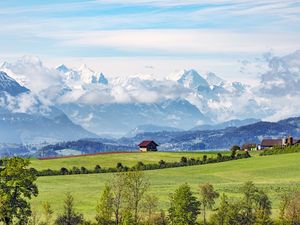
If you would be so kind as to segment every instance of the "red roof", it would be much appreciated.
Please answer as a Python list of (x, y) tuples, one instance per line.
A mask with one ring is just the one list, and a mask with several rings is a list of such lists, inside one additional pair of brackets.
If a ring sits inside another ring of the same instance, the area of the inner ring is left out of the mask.
[(142, 147), (146, 147), (150, 144), (152, 143), (157, 146), (159, 145), (157, 144), (152, 140), (145, 140), (143, 141), (137, 146)]

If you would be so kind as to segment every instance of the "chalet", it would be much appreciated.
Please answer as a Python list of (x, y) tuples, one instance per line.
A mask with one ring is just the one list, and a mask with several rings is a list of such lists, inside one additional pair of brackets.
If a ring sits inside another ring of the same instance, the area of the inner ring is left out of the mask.
[(141, 152), (153, 151), (157, 151), (157, 146), (160, 146), (157, 144), (152, 140), (145, 140), (143, 141), (138, 145), (140, 149)]

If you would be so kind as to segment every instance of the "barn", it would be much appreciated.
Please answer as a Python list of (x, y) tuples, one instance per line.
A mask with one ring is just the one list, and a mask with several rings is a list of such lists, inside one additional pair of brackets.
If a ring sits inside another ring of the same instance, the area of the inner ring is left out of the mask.
[(141, 152), (153, 151), (157, 151), (157, 146), (160, 146), (152, 140), (145, 140), (143, 141), (138, 145), (140, 149)]

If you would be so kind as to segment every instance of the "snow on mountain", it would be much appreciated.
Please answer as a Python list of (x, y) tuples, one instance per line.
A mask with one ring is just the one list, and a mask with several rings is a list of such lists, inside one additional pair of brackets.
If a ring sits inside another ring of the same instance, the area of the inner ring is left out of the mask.
[(37, 93), (53, 85), (58, 85), (62, 84), (61, 78), (58, 74), (55, 69), (50, 69), (44, 66), (40, 59), (36, 57), (28, 56), (24, 56), (16, 61), (12, 63), (8, 62), (5, 62), (1, 65), (0, 70), (7, 73), (11, 77), (23, 86), (25, 86), (31, 90), (32, 92)]
[[(0, 70), (5, 72), (23, 86), (29, 87), (31, 94), (22, 94), (16, 98), (5, 97), (5, 103), (16, 112), (23, 112), (28, 113), (27, 109), (35, 109), (35, 112), (46, 112), (52, 107), (57, 107), (63, 111), (75, 122), (81, 124), (87, 129), (99, 134), (105, 132), (123, 134), (136, 127), (143, 124), (150, 124), (167, 127), (183, 128), (188, 129), (204, 123), (219, 123), (236, 118), (243, 119), (250, 118), (269, 119), (276, 120), (297, 114), (300, 106), (299, 100), (300, 88), (300, 51), (281, 57), (268, 57), (268, 69), (260, 75), (260, 86), (252, 86), (237, 82), (228, 82), (211, 72), (204, 77), (194, 70), (177, 71), (166, 78), (154, 79), (153, 75), (143, 74), (137, 74), (129, 76), (121, 76), (107, 79), (101, 72), (97, 72), (84, 65), (77, 69), (70, 68), (63, 64), (54, 69), (45, 67), (39, 59), (34, 57), (24, 57), (13, 63), (6, 62), (1, 65)], [(18, 94), (18, 86), (13, 88)], [(287, 100), (294, 104), (286, 104)], [(1, 82), (2, 86), (7, 85)]]
[(192, 69), (193, 70), (185, 70), (181, 77), (177, 82), (187, 88), (194, 89), (204, 87), (204, 88), (209, 87), (209, 85), (207, 81), (196, 71)]
[(100, 84), (107, 85), (108, 81), (106, 77), (105, 77), (103, 73), (98, 73), (91, 69), (85, 64), (81, 65), (78, 69), (71, 69), (66, 66), (62, 64), (55, 69), (60, 72), (64, 75), (63, 77), (72, 87), (72, 83), (77, 82), (77, 87), (79, 82), (80, 85), (91, 84)]
[(96, 135), (83, 129), (81, 126), (75, 124), (60, 110), (53, 106), (48, 105), (44, 105), (37, 95), (33, 94), (27, 88), (22, 86), (5, 73), (0, 71), (0, 143), (24, 143), (28, 144), (32, 143), (51, 142), (70, 140), (76, 140), (85, 137), (97, 137)]
[(0, 92), (6, 92), (11, 95), (14, 96), (15, 96), (21, 93), (29, 92), (29, 89), (26, 88), (22, 86), (13, 79), (10, 77), (4, 72), (0, 71)]
[(210, 86), (221, 86), (225, 81), (221, 78), (219, 77), (215, 74), (211, 72), (209, 72), (206, 77), (206, 81), (208, 82)]
[(108, 80), (107, 79), (102, 72), (101, 72), (97, 81), (99, 83), (106, 85), (108, 85)]

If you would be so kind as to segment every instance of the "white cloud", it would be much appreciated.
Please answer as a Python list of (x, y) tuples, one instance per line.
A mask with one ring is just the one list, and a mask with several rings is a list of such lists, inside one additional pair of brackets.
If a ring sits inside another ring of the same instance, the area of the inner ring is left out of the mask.
[(260, 54), (271, 48), (278, 53), (286, 53), (294, 50), (300, 48), (298, 33), (276, 32), (240, 32), (224, 30), (208, 29), (141, 29), (139, 30), (120, 30), (98, 31), (88, 31), (84, 32), (70, 31), (55, 33), (41, 33), (40, 37), (50, 37), (58, 40), (61, 46), (74, 46), (97, 47), (103, 47), (130, 52), (147, 52), (156, 55), (167, 54), (188, 54), (223, 53), (229, 54), (238, 53), (253, 53)]

